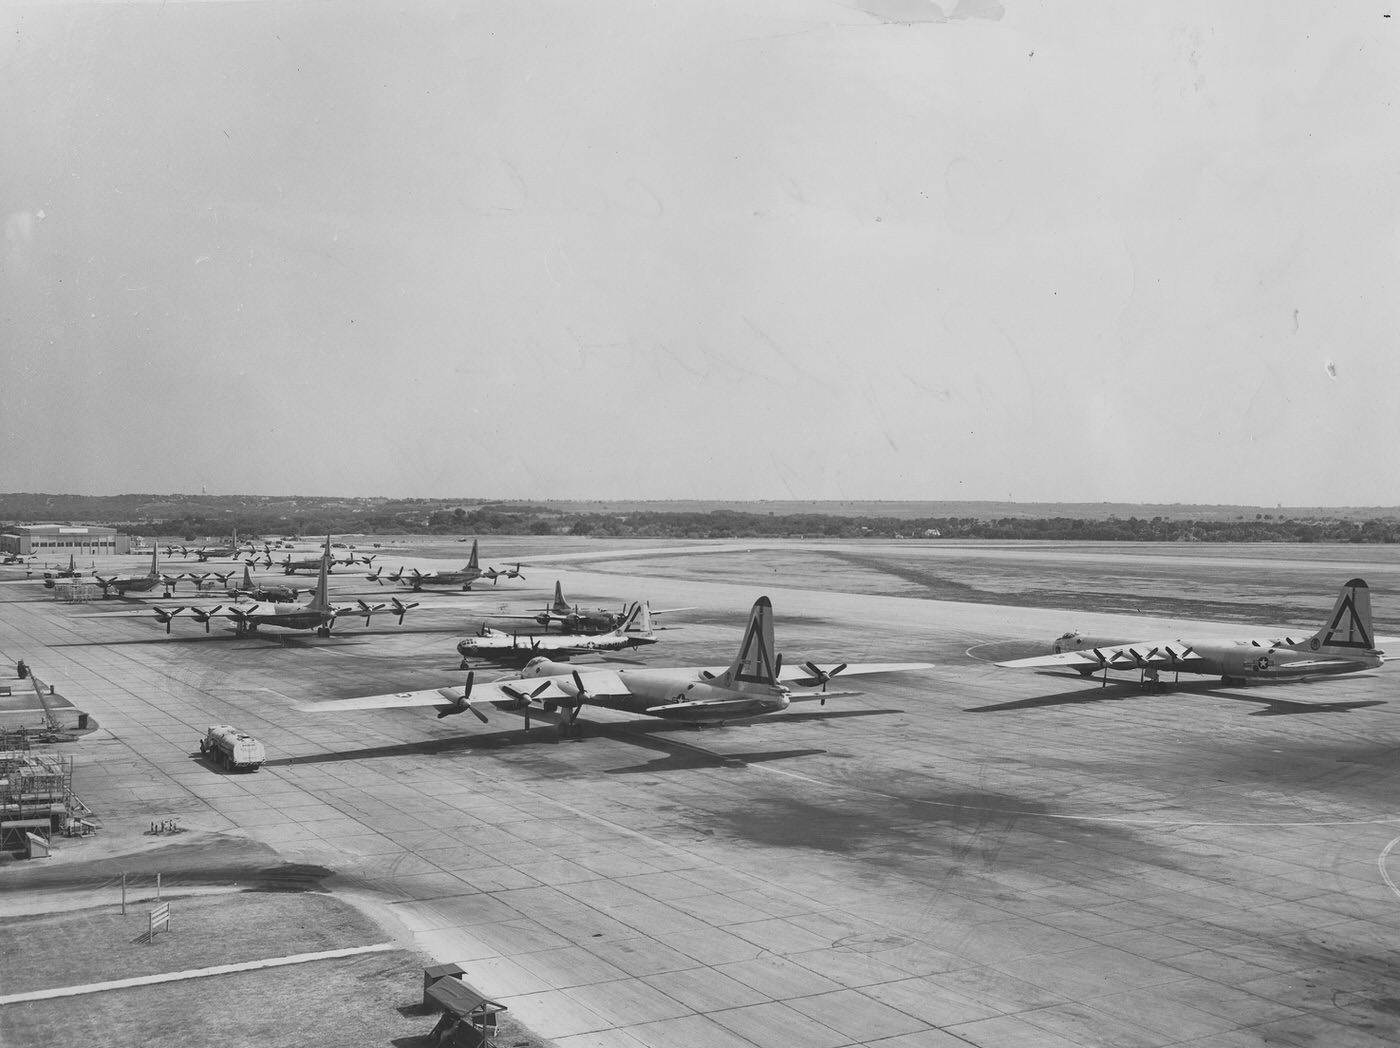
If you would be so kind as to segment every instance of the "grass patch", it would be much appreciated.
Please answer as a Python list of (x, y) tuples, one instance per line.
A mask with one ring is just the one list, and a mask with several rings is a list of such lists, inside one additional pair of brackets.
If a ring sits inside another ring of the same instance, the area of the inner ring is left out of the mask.
[(146, 931), (151, 900), (128, 906), (124, 917), (115, 906), (80, 911), (0, 920), (0, 938), (7, 946), (0, 954), (0, 986), (8, 994), (378, 943), (388, 938), (378, 926), (354, 908), (327, 895), (238, 893), (171, 899), (171, 927), (148, 945), (134, 941)]
[[(218, 1044), (223, 1048), (265, 1048), (269, 1045), (323, 1046), (338, 1048), (426, 1048), (437, 1016), (421, 1010), (423, 966), (432, 962), (411, 951), (397, 950), (57, 999), (13, 1004), (0, 1008), (0, 1046), (47, 1048), (96, 1044), (109, 1048), (182, 1048), (194, 1044)], [(0, 992), (9, 994), (379, 943), (389, 938), (375, 922), (350, 905), (324, 894), (234, 893), (171, 899), (172, 928), (149, 945), (135, 941), (146, 931), (150, 899), (130, 906), (124, 917), (116, 905), (75, 912), (0, 919)], [(522, 1028), (506, 1013), (497, 1043), (542, 1048), (549, 1044)]]
[(0, 1044), (22, 1046), (104, 1045), (110, 1048), (183, 1048), (195, 1044), (217, 1044), (224, 1048), (265, 1048), (269, 1045), (332, 1046), (338, 1048), (425, 1045), (436, 1017), (411, 1009), (421, 998), (421, 964), (413, 954), (400, 951), (99, 993), (77, 998), (6, 1005), (0, 1012)]

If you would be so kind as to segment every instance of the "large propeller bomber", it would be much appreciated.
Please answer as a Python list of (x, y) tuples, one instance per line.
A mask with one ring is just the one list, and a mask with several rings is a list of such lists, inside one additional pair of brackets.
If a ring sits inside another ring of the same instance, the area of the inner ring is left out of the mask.
[[(221, 604), (211, 608), (181, 606), (170, 609), (158, 607), (151, 609), (158, 622), (165, 626), (167, 634), (172, 633), (171, 624), (176, 617), (186, 613), (196, 622), (204, 625), (206, 633), (210, 632), (212, 620), (221, 614), (233, 620), (239, 633), (245, 632), (262, 622), (275, 622), (276, 616), (288, 617), (317, 614), (317, 610), (294, 607), (276, 606), (270, 611), (257, 603), (247, 604), (236, 604), (229, 605)], [(354, 607), (328, 608), (319, 612), (322, 623), (320, 629), (323, 636), (328, 634), (335, 621), (341, 616), (348, 614), (363, 615), (367, 626), (375, 613), (391, 606), (400, 626), (409, 610), (420, 606), (417, 602), (407, 603), (392, 597), (388, 603), (370, 604), (362, 600), (357, 600)]]
[[(421, 572), (415, 568), (407, 568), (401, 565), (397, 571), (384, 575), (382, 567), (366, 574), (368, 580), (384, 585), (385, 581), (409, 585), (416, 589), (427, 581), (440, 580), (456, 582), (459, 577), (466, 577), (470, 572)], [(525, 579), (519, 563), (513, 568), (501, 570), (489, 567), (480, 571), (479, 578), (490, 579), (495, 586), (501, 578), (516, 579)], [(473, 579), (467, 578), (464, 588), (468, 588)]]

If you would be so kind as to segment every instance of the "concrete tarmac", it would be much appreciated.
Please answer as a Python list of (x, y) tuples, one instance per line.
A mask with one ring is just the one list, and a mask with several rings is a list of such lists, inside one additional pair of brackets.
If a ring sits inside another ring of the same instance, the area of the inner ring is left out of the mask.
[[(611, 558), (603, 543), (570, 559), (526, 568), (530, 584), (481, 594), (485, 611), (539, 606), (558, 577), (571, 599), (611, 606), (642, 596), (658, 607), (691, 606), (641, 659), (657, 666), (725, 663), (733, 654), (751, 601), (770, 595), (786, 660), (936, 661), (934, 671), (852, 681), (865, 694), (743, 725), (702, 731), (590, 709), (576, 738), (498, 714), (489, 723), (404, 709), (324, 718), (292, 708), (307, 702), (461, 682), (454, 642), (482, 621), (469, 610), (414, 610), (406, 625), (245, 638), (178, 620), (170, 636), (151, 618), (87, 618), (101, 608), (60, 605), (37, 583), (0, 586), (0, 656), (24, 660), (101, 726), (91, 737), (54, 748), (77, 757), (76, 789), (104, 821), (102, 848), (144, 844), (152, 820), (262, 843), (286, 860), (334, 872), (323, 884), (393, 915), (407, 944), (467, 970), (467, 979), (560, 1048), (934, 1046), (1392, 1045), (1400, 1041), (1398, 711), (1389, 670), (1309, 683), (1227, 688), (1208, 678), (1159, 694), (1067, 676), (997, 670), (989, 660), (1029, 652), (1068, 628), (1141, 637), (1249, 635), (1236, 620), (1320, 625), (1342, 581), (1358, 573), (1371, 581), (1378, 619), (1400, 612), (1400, 557), (1385, 547), (1124, 547), (730, 543)], [(232, 723), (264, 740), (270, 761), (255, 775), (229, 775), (198, 757), (197, 739), (211, 723)], [(86, 845), (62, 845), (47, 872), (57, 892)], [(1122, 595), (1136, 591), (1149, 615), (1110, 614)], [(1240, 612), (1196, 621), (1159, 613), (1194, 608)], [(138, 857), (152, 873), (161, 867), (159, 848)], [(962, 586), (963, 601), (924, 599)]]

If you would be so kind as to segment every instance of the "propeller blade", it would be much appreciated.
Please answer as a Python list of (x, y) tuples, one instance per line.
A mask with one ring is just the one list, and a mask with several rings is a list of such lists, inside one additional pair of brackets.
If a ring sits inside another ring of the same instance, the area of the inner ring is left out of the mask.
[(827, 685), (831, 679), (847, 668), (848, 663), (843, 663), (828, 671), (824, 671), (811, 660), (802, 665), (810, 674), (812, 679), (825, 691)]
[(171, 633), (171, 622), (176, 615), (185, 610), (183, 606), (168, 611), (165, 609), (157, 607), (155, 610), (155, 614), (159, 622), (163, 623), (166, 627), (167, 634)]

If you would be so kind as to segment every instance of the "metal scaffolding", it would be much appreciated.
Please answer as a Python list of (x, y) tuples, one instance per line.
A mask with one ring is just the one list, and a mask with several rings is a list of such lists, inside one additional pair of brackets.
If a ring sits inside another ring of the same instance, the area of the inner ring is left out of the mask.
[(73, 766), (72, 758), (40, 753), (30, 750), (0, 751), (0, 847), (23, 842), (25, 831), (39, 830), (48, 834), (65, 828), (75, 807), (80, 806), (72, 792)]

